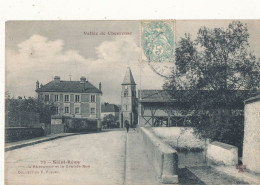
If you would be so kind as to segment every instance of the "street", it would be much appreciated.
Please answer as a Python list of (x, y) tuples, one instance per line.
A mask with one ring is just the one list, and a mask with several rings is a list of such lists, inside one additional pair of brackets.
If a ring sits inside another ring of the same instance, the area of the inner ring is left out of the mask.
[(6, 179), (6, 184), (45, 184), (124, 184), (125, 178), (125, 160), (126, 132), (122, 131), (109, 131), (111, 132), (106, 132), (71, 136), (22, 148), (10, 151), (5, 153), (6, 167), (5, 175)]
[[(93, 185), (112, 184), (126, 185), (135, 184), (152, 184), (156, 185), (161, 184), (160, 179), (156, 173), (152, 164), (147, 157), (142, 142), (141, 136), (136, 130), (131, 130), (127, 134), (125, 130), (111, 130), (106, 132), (75, 135), (49, 141), (5, 152), (5, 159), (6, 163), (5, 172), (5, 182), (9, 185), (32, 185), (36, 184), (49, 185), (56, 184), (74, 185), (89, 184)], [(219, 184), (247, 184), (243, 178), (236, 178), (222, 172), (223, 168), (219, 172), (214, 168), (206, 166), (183, 168), (179, 169), (179, 185), (190, 184), (214, 184), (215, 181)]]

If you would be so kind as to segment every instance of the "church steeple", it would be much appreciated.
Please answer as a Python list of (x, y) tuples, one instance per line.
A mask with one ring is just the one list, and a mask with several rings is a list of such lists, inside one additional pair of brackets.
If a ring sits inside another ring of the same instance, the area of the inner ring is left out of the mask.
[(136, 84), (133, 77), (130, 67), (128, 67), (123, 81), (122, 85), (136, 85)]
[(136, 123), (137, 114), (136, 113), (136, 84), (135, 82), (130, 68), (128, 67), (126, 71), (124, 79), (123, 79), (121, 95), (121, 111), (120, 115), (121, 119), (120, 118), (121, 127), (124, 127), (126, 124), (127, 122), (130, 126), (134, 126)]

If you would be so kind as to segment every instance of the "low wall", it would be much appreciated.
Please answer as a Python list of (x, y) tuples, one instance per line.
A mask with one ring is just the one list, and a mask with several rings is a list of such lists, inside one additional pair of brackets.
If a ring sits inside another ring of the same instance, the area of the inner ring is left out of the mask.
[(238, 163), (238, 148), (234, 146), (227, 144), (215, 141), (216, 142), (209, 143), (207, 147), (206, 155), (209, 164), (226, 165), (237, 165)]
[(8, 127), (6, 128), (5, 129), (5, 142), (9, 142), (18, 141), (20, 140), (33, 138), (38, 137), (44, 136), (44, 132), (42, 128), (35, 128), (17, 127)]
[[(53, 115), (51, 121), (51, 125), (63, 125), (65, 126), (65, 132), (84, 132), (97, 131), (101, 131), (101, 120), (97, 119), (85, 118), (74, 118), (66, 116), (57, 115)], [(58, 126), (56, 127), (61, 129), (60, 127), (62, 126)], [(56, 128), (55, 126), (54, 127)]]
[(55, 134), (64, 133), (64, 124), (53, 124), (55, 125), (51, 125), (51, 134)]
[(177, 173), (178, 165), (178, 158), (177, 151), (173, 149), (169, 146), (164, 143), (152, 133), (149, 129), (142, 127), (140, 128), (143, 140), (143, 144), (146, 151), (147, 156), (149, 160), (150, 161), (151, 161), (153, 166), (157, 173), (161, 178), (163, 183), (178, 183), (178, 177)]

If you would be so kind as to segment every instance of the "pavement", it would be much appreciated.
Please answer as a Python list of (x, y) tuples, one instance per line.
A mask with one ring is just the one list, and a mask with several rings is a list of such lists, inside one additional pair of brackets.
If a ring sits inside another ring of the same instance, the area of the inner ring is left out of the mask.
[(156, 174), (154, 169), (151, 163), (146, 156), (146, 154), (142, 144), (142, 140), (141, 136), (137, 131), (130, 129), (129, 133), (127, 133), (126, 146), (126, 175), (125, 184), (128, 185), (132, 184), (141, 185), (145, 185), (147, 184), (152, 185), (156, 185), (161, 184), (159, 178)]
[(100, 185), (112, 185), (116, 184), (121, 185), (124, 183), (125, 173), (124, 174), (126, 143), (126, 133), (122, 131), (109, 131), (111, 132), (106, 132), (83, 134), (74, 135), (36, 144), (5, 152), (5, 184), (12, 185), (32, 185), (36, 184), (43, 185), (54, 185), (59, 184), (72, 185), (91, 185), (95, 184)]
[[(147, 184), (152, 185), (161, 184), (160, 179), (157, 175), (151, 163), (148, 159), (142, 144), (141, 134), (136, 130), (131, 129), (127, 134), (126, 130), (118, 129), (120, 130), (108, 130), (100, 133), (78, 134), (68, 133), (58, 134), (16, 142), (6, 144), (5, 149), (5, 161), (7, 166), (5, 174), (5, 178), (9, 184), (74, 184), (117, 184), (132, 185), (130, 184), (145, 185)], [(179, 185), (188, 184), (260, 184), (260, 176), (246, 171), (241, 174), (235, 167), (221, 166), (198, 166), (179, 169)], [(45, 168), (47, 164), (52, 168), (53, 160), (60, 161), (65, 161), (72, 160), (80, 162), (81, 167), (85, 165), (85, 168), (79, 168), (72, 169), (68, 168), (48, 169), (42, 173), (41, 168)], [(43, 161), (48, 163), (46, 164), (42, 164)]]
[(41, 137), (33, 138), (31, 139), (23, 140), (15, 142), (6, 143), (5, 146), (5, 151), (8, 151), (32, 145), (44, 142), (49, 141), (60, 138), (69, 136), (76, 135), (76, 133), (62, 133), (58, 134), (54, 134)]
[(223, 172), (216, 171), (215, 169), (209, 166), (198, 166), (194, 167), (188, 167), (187, 169), (206, 185), (214, 185), (214, 184), (218, 185), (222, 184), (224, 185), (237, 184), (248, 184), (248, 183), (242, 180), (231, 176)]
[(259, 185), (260, 183), (260, 174), (256, 174), (246, 169), (243, 170), (243, 172), (239, 172), (239, 170), (235, 168), (237, 167), (231, 166), (212, 166), (212, 168), (218, 172), (221, 173), (229, 174), (228, 175), (240, 180), (240, 181), (244, 181), (249, 184), (255, 184)]
[[(66, 181), (67, 183), (71, 182), (69, 176), (72, 179), (81, 175), (81, 180), (73, 181), (76, 184), (89, 184), (93, 183), (95, 179), (100, 179), (94, 183), (97, 184), (123, 184), (128, 185), (135, 184), (139, 185), (144, 184), (154, 185), (161, 184), (159, 178), (155, 172), (152, 165), (148, 160), (144, 149), (142, 145), (141, 135), (137, 131), (132, 129), (127, 134), (126, 130), (111, 130), (99, 133), (81, 135), (69, 134), (59, 134), (12, 143), (6, 144), (6, 164), (18, 164), (6, 170), (6, 176), (10, 184), (20, 181), (28, 184), (33, 183), (37, 180), (40, 181), (49, 178), (54, 181), (50, 184), (58, 183), (58, 180), (66, 176)], [(90, 166), (93, 171), (89, 170), (87, 174), (83, 174), (78, 171), (77, 175), (73, 174), (75, 170), (67, 171), (59, 169), (58, 174), (49, 176), (46, 174), (39, 176), (32, 174), (29, 176), (22, 173), (27, 173), (26, 165), (27, 166), (38, 164), (42, 161), (50, 161), (50, 159), (62, 160), (65, 159), (77, 159), (83, 163), (83, 161)], [(16, 174), (18, 169), (19, 174), (13, 179), (11, 174)], [(78, 145), (81, 145), (80, 149)]]

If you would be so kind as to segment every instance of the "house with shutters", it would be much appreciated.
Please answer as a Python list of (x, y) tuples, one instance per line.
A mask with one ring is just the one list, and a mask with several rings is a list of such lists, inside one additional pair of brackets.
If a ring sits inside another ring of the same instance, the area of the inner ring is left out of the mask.
[(56, 106), (56, 115), (64, 116), (74, 118), (89, 118), (101, 121), (101, 98), (102, 94), (101, 87), (101, 83), (99, 83), (99, 88), (97, 88), (92, 84), (84, 77), (81, 77), (79, 81), (65, 81), (61, 80), (59, 76), (55, 76), (53, 80), (48, 83), (44, 85), (39, 86), (39, 81), (36, 82), (36, 91), (38, 95), (38, 98), (46, 103), (54, 103)]

